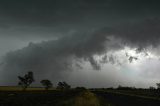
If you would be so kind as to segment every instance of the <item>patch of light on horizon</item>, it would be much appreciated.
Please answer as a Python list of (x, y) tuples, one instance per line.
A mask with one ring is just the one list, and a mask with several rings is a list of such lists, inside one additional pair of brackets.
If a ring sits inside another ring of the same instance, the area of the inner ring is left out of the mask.
[[(114, 65), (118, 66), (116, 65), (122, 66), (127, 65), (131, 65), (135, 66), (140, 64), (144, 62), (143, 61), (149, 60), (152, 59), (158, 60), (159, 58), (159, 56), (154, 54), (148, 50), (139, 52), (137, 54), (137, 48), (124, 47), (124, 49), (122, 49), (115, 51), (109, 51), (102, 55), (96, 55), (94, 56), (95, 60), (99, 63), (100, 62), (106, 57), (107, 57), (106, 60), (106, 62), (104, 63), (108, 64), (112, 63), (107, 59), (112, 56), (114, 58), (114, 62), (116, 62), (112, 65)], [(129, 62), (129, 58), (132, 57), (137, 58), (137, 60), (135, 59), (132, 60), (132, 62)]]

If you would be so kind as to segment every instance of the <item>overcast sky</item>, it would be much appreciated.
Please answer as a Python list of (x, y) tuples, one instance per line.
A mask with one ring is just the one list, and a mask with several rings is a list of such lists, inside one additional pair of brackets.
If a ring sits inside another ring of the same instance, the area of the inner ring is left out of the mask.
[(155, 83), (160, 82), (160, 30), (160, 15), (159, 11), (160, 9), (158, 0), (1, 0), (0, 3), (0, 63), (0, 85), (16, 85), (18, 81), (17, 76), (19, 75), (23, 75), (28, 71), (33, 71), (36, 81), (33, 85), (39, 85), (40, 80), (48, 78), (55, 84), (59, 81), (65, 81), (74, 86), (99, 87), (115, 87), (119, 85), (126, 86), (144, 87), (155, 86)]

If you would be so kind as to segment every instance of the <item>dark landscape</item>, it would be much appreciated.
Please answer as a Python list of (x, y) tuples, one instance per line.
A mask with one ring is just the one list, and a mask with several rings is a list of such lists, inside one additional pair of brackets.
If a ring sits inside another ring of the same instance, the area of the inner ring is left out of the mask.
[(60, 90), (61, 89), (47, 90), (42, 90), (45, 88), (27, 88), (26, 91), (20, 90), (16, 90), (21, 88), (17, 87), (5, 87), (6, 92), (1, 90), (5, 89), (1, 86), (0, 97), (0, 102), (1, 106), (50, 106), (159, 106), (160, 104), (160, 91), (156, 89), (143, 89), (129, 88), (129, 86), (126, 90), (126, 87), (119, 89), (120, 88), (110, 89), (112, 88), (87, 89), (83, 87), (79, 87), (65, 90), (66, 89)]

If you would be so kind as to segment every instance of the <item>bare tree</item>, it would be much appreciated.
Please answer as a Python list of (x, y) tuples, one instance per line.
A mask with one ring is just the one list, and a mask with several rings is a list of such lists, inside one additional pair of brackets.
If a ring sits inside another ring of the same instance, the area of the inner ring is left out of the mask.
[(19, 81), (20, 80), (18, 84), (18, 85), (22, 87), (24, 91), (28, 86), (30, 86), (31, 83), (34, 82), (33, 72), (28, 72), (28, 73), (23, 76), (24, 77), (18, 76)]

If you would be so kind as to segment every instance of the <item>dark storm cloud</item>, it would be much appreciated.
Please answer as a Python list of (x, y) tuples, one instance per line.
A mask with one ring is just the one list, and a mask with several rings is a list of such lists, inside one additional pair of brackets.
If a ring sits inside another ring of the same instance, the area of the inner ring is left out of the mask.
[[(82, 60), (89, 62), (93, 67), (95, 69), (100, 69), (100, 65), (94, 58), (95, 55), (99, 55), (104, 54), (109, 50), (116, 49), (121, 49), (121, 42), (124, 45), (137, 47), (138, 49), (142, 48), (142, 49), (150, 45), (154, 45), (155, 46), (159, 44), (160, 23), (159, 16), (160, 16), (159, 11), (160, 9), (158, 1), (130, 0), (44, 0), (22, 0), (6, 0), (0, 2), (0, 20), (1, 24), (0, 26), (1, 36), (13, 36), (18, 38), (21, 37), (29, 37), (33, 38), (42, 36), (47, 38), (50, 36), (57, 36), (58, 40), (50, 40), (45, 42), (37, 43), (31, 43), (26, 47), (6, 54), (6, 55), (3, 59), (3, 70), (2, 72), (6, 80), (15, 79), (18, 74), (24, 73), (29, 70), (31, 70), (38, 74), (36, 76), (48, 76), (54, 79), (55, 78), (63, 74), (67, 70), (71, 70), (73, 64), (77, 64), (79, 66), (78, 62)], [(119, 39), (122, 41), (115, 45), (110, 45), (113, 39), (109, 39), (110, 35), (114, 37), (114, 39)], [(112, 56), (108, 57), (108, 61), (115, 63), (116, 59), (115, 61)], [(107, 58), (106, 56), (103, 61)], [(73, 63), (76, 61), (78, 63)], [(59, 33), (61, 34), (54, 34)]]
[(148, 46), (150, 45), (155, 46), (159, 45), (160, 35), (160, 19), (158, 18), (154, 18), (152, 19), (148, 19), (141, 22), (129, 24), (123, 25), (116, 27), (114, 31), (113, 29), (113, 33), (116, 37), (120, 37), (120, 38), (125, 40), (131, 42), (131, 44), (137, 45), (140, 47), (136, 50), (140, 51), (144, 46)]
[[(3, 34), (1, 36), (6, 35), (10, 36), (10, 34), (11, 34), (15, 36), (21, 36), (26, 37), (26, 32), (28, 37), (29, 36), (57, 36), (55, 35), (51, 34), (57, 32), (61, 33), (65, 33), (71, 30), (87, 30), (91, 28), (99, 28), (104, 27), (110, 25), (118, 24), (122, 24), (127, 22), (140, 20), (146, 18), (155, 17), (159, 17), (159, 9), (160, 9), (158, 1), (144, 0), (138, 1), (140, 0), (44, 0), (13, 0), (4, 0), (0, 1), (0, 21)], [(43, 31), (43, 35), (37, 32), (39, 31)]]
[[(160, 29), (159, 31), (160, 25), (160, 21), (156, 19), (157, 20), (153, 19), (153, 20), (141, 22), (142, 23), (136, 23), (128, 25), (124, 25), (117, 27), (106, 28), (96, 31), (92, 31), (84, 33), (79, 32), (69, 36), (63, 37), (57, 40), (53, 40), (44, 42), (37, 44), (30, 43), (28, 46), (22, 49), (8, 53), (5, 57), (4, 60), (4, 69), (6, 73), (10, 72), (12, 70), (15, 74), (19, 73), (23, 73), (28, 70), (32, 70), (40, 75), (51, 75), (50, 77), (58, 76), (62, 74), (64, 72), (72, 69), (73, 61), (78, 63), (80, 61), (75, 61), (78, 60), (82, 60), (90, 62), (94, 69), (100, 69), (100, 65), (94, 57), (96, 55), (100, 55), (104, 54), (108, 51), (113, 49), (114, 50), (116, 46), (109, 46), (109, 42), (115, 42), (109, 36), (113, 36), (117, 39), (121, 39), (123, 44), (125, 46), (143, 47), (144, 48), (150, 45), (154, 46), (159, 44), (160, 36), (159, 37)], [(113, 56), (109, 56), (111, 57), (108, 57), (108, 61), (114, 64), (114, 63), (117, 59), (113, 59)], [(137, 58), (135, 57), (129, 57), (129, 61), (132, 62), (133, 60), (137, 60)], [(116, 49), (120, 49), (122, 48), (118, 48)], [(120, 47), (119, 44), (118, 47)], [(16, 71), (17, 73), (14, 72)]]
[[(73, 59), (74, 60), (79, 60), (89, 61), (93, 67), (93, 68), (98, 69), (99, 69), (99, 67), (96, 61), (93, 56), (96, 54), (99, 55), (103, 53), (106, 47), (104, 45), (107, 39), (104, 33), (96, 32), (90, 32), (86, 33), (79, 33), (73, 36), (64, 37), (60, 39), (51, 41), (44, 42), (37, 44), (30, 43), (28, 46), (22, 49), (12, 52), (8, 53), (4, 58), (4, 69), (3, 67), (4, 73), (7, 73), (12, 72), (11, 76), (13, 76), (19, 73), (25, 73), (25, 71), (32, 70), (39, 75), (47, 76), (55, 78), (55, 76), (61, 76), (59, 75), (64, 73), (63, 72), (68, 70), (72, 70)], [(78, 64), (79, 61), (74, 61)]]

